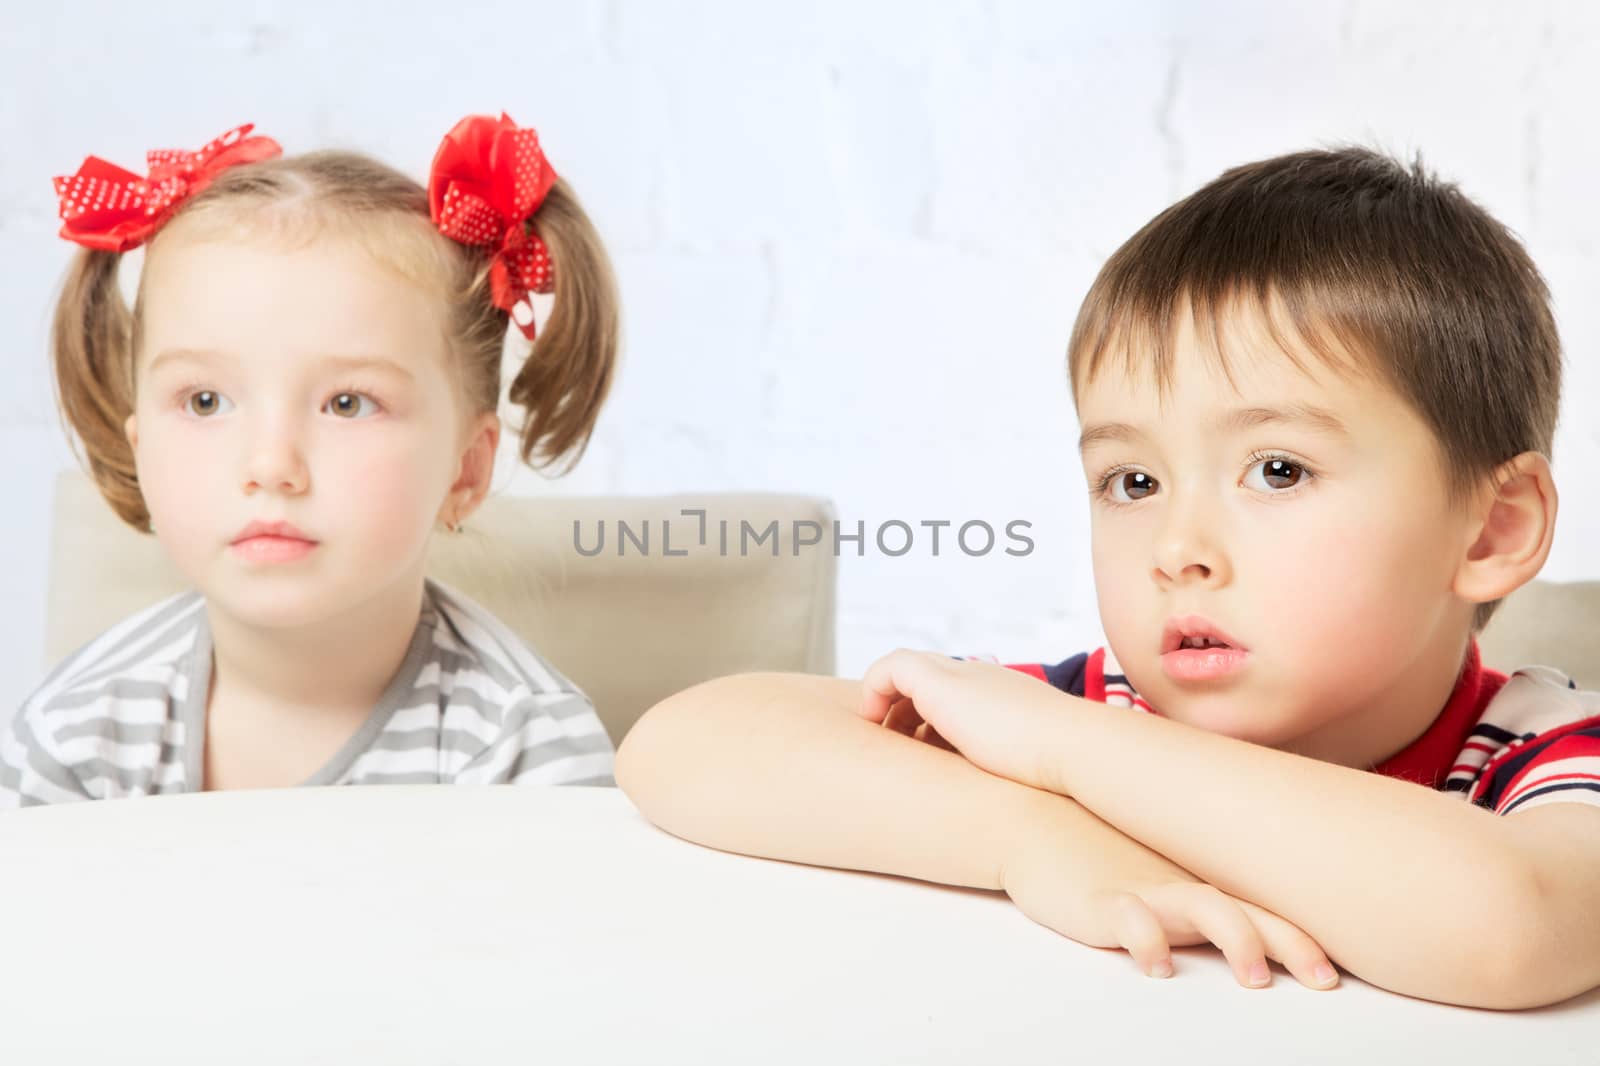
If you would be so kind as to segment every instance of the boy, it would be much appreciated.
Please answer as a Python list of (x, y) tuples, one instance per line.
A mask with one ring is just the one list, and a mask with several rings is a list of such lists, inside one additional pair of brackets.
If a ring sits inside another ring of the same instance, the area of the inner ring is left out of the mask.
[(1088, 486), (1097, 598), (1109, 648), (1056, 664), (1012, 669), (902, 650), (874, 663), (863, 682), (762, 674), (724, 679), (681, 693), (649, 712), (618, 753), (617, 780), (647, 816), (669, 831), (722, 849), (1004, 890), (1034, 919), (1090, 945), (1127, 948), (1148, 974), (1171, 974), (1170, 945), (1215, 942), (1246, 986), (1265, 986), (1271, 957), (1312, 988), (1336, 984), (1330, 957), (1365, 980), (1401, 993), (1465, 1005), (1511, 1008), (1555, 1002), (1600, 984), (1600, 698), (1539, 667), (1507, 677), (1481, 667), (1474, 638), (1499, 600), (1537, 574), (1549, 551), (1557, 502), (1548, 462), (1559, 399), (1560, 349), (1544, 283), (1515, 237), (1452, 187), (1365, 149), (1304, 152), (1234, 169), (1159, 215), (1112, 256), (1086, 296), (1068, 350)]

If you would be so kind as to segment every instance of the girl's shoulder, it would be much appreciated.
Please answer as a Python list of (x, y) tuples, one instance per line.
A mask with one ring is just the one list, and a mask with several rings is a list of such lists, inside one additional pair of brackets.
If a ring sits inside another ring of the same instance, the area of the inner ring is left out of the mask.
[[(588, 696), (492, 612), (459, 591), (430, 579), (426, 584), (419, 644), (427, 649), (412, 686), (416, 707), (395, 714), (389, 725), (396, 734), (435, 722), (441, 744), (450, 745), (448, 779), (457, 783), (610, 784), (614, 751), (605, 728)], [(403, 746), (409, 751), (416, 746), (408, 739)]]
[(198, 591), (191, 589), (168, 597), (120, 621), (71, 652), (56, 664), (18, 710), (18, 714), (38, 715), (56, 707), (80, 707), (98, 701), (112, 700), (135, 689), (146, 693), (151, 685), (169, 684), (185, 673), (190, 655), (209, 633), (204, 599)]
[(469, 674), (468, 683), (495, 688), (503, 699), (521, 690), (532, 696), (583, 695), (581, 689), (491, 611), (453, 587), (429, 578), (425, 584), (425, 621), (433, 624), (435, 650), (442, 660), (440, 669), (451, 669), (459, 684)]

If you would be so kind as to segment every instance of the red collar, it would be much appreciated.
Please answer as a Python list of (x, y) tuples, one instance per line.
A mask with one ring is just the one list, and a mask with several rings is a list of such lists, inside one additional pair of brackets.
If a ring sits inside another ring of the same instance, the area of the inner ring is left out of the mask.
[(1424, 733), (1406, 747), (1374, 767), (1374, 772), (1423, 784), (1434, 789), (1438, 789), (1457, 760), (1471, 731), (1480, 719), (1483, 711), (1507, 680), (1507, 675), (1482, 667), (1478, 645), (1473, 641), (1461, 674), (1446, 704)]

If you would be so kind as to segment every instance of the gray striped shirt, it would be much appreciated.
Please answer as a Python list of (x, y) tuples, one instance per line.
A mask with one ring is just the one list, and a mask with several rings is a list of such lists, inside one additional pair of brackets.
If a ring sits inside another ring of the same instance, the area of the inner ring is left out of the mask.
[[(421, 615), (401, 666), (363, 725), (304, 785), (429, 783), (612, 784), (613, 747), (589, 699), (483, 607), (429, 578), (426, 582)], [(9, 729), (0, 733), (0, 808), (97, 799), (198, 791), (202, 786), (206, 703), (212, 665), (212, 639), (203, 597), (192, 589), (151, 606), (118, 624), (64, 659), (18, 710)]]

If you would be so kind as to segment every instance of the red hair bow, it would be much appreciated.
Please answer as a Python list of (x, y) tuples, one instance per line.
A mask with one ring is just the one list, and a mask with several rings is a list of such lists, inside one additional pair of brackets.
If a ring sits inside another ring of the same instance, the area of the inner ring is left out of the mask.
[[(529, 292), (548, 293), (554, 289), (554, 271), (546, 244), (532, 229), (531, 219), (558, 178), (540, 149), (536, 131), (518, 127), (504, 112), (497, 121), (487, 116), (470, 116), (460, 121), (444, 138), (432, 163), (429, 184), (430, 213), (441, 233), (463, 244), (494, 248), (490, 277), (493, 305), (512, 313)], [(526, 323), (517, 322), (525, 336), (533, 340), (535, 332), (530, 305)]]
[(195, 152), (166, 149), (147, 152), (148, 177), (141, 177), (95, 156), (87, 157), (74, 176), (53, 178), (63, 225), (59, 236), (89, 248), (122, 253), (145, 242), (167, 220), (182, 201), (203, 189), (218, 173), (230, 167), (281, 155), (281, 146), (269, 137), (247, 137), (254, 124), (244, 124), (222, 135)]

